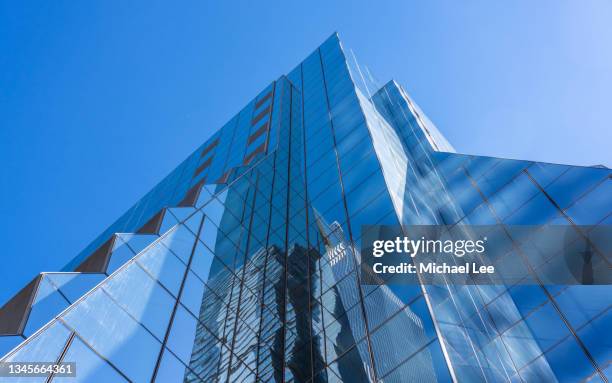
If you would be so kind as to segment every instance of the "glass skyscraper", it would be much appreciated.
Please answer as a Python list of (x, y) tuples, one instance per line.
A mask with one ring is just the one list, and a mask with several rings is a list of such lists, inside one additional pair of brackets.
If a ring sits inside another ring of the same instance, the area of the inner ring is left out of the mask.
[[(524, 262), (526, 283), (514, 285), (367, 285), (360, 282), (360, 245), (362, 225), (540, 225), (548, 223), (572, 226), (578, 236), (596, 235), (598, 229), (612, 223), (612, 172), (604, 166), (582, 167), (458, 154), (397, 82), (391, 81), (375, 91), (366, 85), (359, 67), (348, 62), (337, 35), (333, 35), (294, 69), (273, 82), (59, 272), (43, 272), (0, 309), (0, 354), (3, 362), (76, 362), (76, 377), (0, 377), (5, 382), (385, 382), (608, 382), (612, 376), (612, 287), (601, 285), (546, 285), (539, 276), (536, 260), (524, 254), (521, 240), (502, 230), (496, 238), (508, 250), (499, 262)], [(593, 265), (610, 268), (610, 250), (593, 245)]]

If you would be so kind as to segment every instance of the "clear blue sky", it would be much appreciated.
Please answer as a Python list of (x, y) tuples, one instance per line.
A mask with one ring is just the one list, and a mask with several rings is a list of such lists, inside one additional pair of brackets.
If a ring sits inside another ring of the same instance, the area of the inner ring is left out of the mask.
[(400, 81), (459, 152), (585, 165), (602, 164), (612, 166), (610, 107), (612, 103), (612, 7), (611, 1), (405, 1), (302, 1), (254, 2), (206, 1), (162, 2), (149, 0), (140, 2), (6, 1), (0, 3), (0, 235), (0, 305), (40, 271), (58, 270), (228, 119), (269, 82), (292, 68), (335, 30), (381, 82), (393, 78)]

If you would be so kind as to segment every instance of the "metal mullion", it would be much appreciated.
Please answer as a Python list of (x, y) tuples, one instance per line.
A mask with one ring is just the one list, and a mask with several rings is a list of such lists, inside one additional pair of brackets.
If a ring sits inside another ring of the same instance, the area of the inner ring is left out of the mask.
[[(329, 365), (327, 359), (327, 344), (326, 340), (327, 338), (326, 334), (325, 319), (322, 310), (321, 312), (321, 328), (322, 326), (321, 332), (323, 336), (323, 349), (324, 355), (322, 355), (323, 359), (324, 369), (326, 369)], [(321, 260), (324, 257), (320, 257), (317, 263), (319, 274), (319, 282), (320, 286), (318, 303), (321, 307), (321, 309), (324, 310), (322, 302), (323, 292), (323, 274), (321, 266)], [(317, 248), (321, 246), (317, 235)]]
[[(58, 357), (55, 362), (55, 364), (60, 364), (63, 360), (68, 350), (71, 345), (76, 333), (75, 333), (74, 329), (70, 334), (64, 346), (62, 351)], [(47, 383), (51, 382), (55, 374), (53, 370), (49, 375), (45, 381)]]
[[(264, 305), (264, 296), (266, 287), (269, 282), (266, 277), (268, 261), (270, 257), (269, 244), (273, 207), (271, 201), (269, 205), (268, 226), (267, 230), (266, 239), (265, 258), (264, 263), (262, 283), (264, 284), (262, 287), (262, 295), (260, 311), (260, 322), (258, 332), (258, 343), (256, 358), (256, 374), (255, 378), (258, 379), (259, 377), (260, 354), (261, 348), (261, 336), (263, 323)], [(273, 158), (271, 183), (270, 194), (270, 198), (274, 193), (274, 187), (276, 176), (276, 152)]]
[[(236, 318), (233, 320), (238, 321), (237, 312), (231, 306), (233, 302), (233, 298), (235, 285), (239, 277), (234, 273), (236, 260), (236, 258), (234, 255), (233, 262), (232, 272), (231, 274), (232, 278), (231, 285), (229, 288), (229, 296), (226, 303), (225, 308), (227, 314), (223, 324), (223, 330), (222, 339), (226, 339), (228, 327), (228, 322), (231, 318), (231, 313)], [(238, 218), (240, 231), (239, 241), (242, 236), (243, 232), (243, 227), (242, 223), (244, 220), (244, 215), (246, 211), (246, 203), (242, 198), (240, 199), (244, 206), (242, 210), (242, 217)], [(229, 352), (228, 369), (228, 375), (231, 368), (232, 351), (231, 348), (226, 346)], [(217, 364), (217, 376), (220, 374), (221, 370), (222, 363)], [(236, 252), (240, 251), (239, 245), (237, 245), (231, 241), (235, 248)], [(229, 187), (226, 189), (228, 193), (230, 192)], [(232, 336), (232, 343), (234, 339)], [(242, 283), (239, 280), (238, 283)]]
[[(342, 171), (340, 165), (339, 152), (338, 154), (334, 125), (332, 117), (324, 66), (320, 48), (317, 49), (319, 58), (327, 108), (327, 113), (329, 121), (336, 160), (336, 164), (338, 173), (338, 177), (341, 188), (341, 195), (345, 213), (347, 218), (347, 226), (349, 233), (350, 246), (352, 249), (352, 258), (355, 270), (359, 267), (355, 258), (355, 252), (348, 208), (345, 196), (345, 191), (342, 176)], [(373, 349), (371, 344), (369, 327), (367, 315), (365, 308), (364, 301), (363, 292), (361, 288), (359, 275), (357, 272), (357, 288), (359, 295), (359, 299), (365, 327), (366, 333), (365, 337), (368, 347), (369, 357), (372, 368), (372, 373), (375, 381), (378, 381), (373, 353)]]
[(190, 268), (198, 241), (199, 237), (201, 233), (204, 222), (204, 214), (201, 219), (197, 235), (195, 236), (194, 241), (188, 263), (185, 270), (177, 296), (174, 306), (166, 331), (162, 344), (160, 351), (157, 358), (153, 374), (151, 381), (155, 381), (160, 365), (164, 349), (167, 343), (173, 324), (174, 319), (177, 311), (185, 284)]
[[(98, 352), (91, 344), (81, 337), (81, 335), (75, 330), (73, 330), (71, 335), (75, 335), (73, 336), (76, 337), (85, 345), (97, 356), (103, 361), (107, 363), (107, 364), (127, 381), (132, 382), (123, 371), (116, 366), (109, 360)], [(67, 324), (62, 318), (58, 318), (58, 321), (67, 328), (71, 328)], [(73, 339), (70, 342), (72, 343)], [(65, 351), (67, 351), (67, 347), (66, 349)]]
[[(284, 307), (283, 309), (282, 356), (282, 367), (281, 365), (282, 382), (285, 383), (285, 371), (287, 363), (286, 352), (286, 336), (287, 328), (286, 324), (287, 316), (288, 275), (288, 270), (289, 264), (288, 260), (289, 252), (288, 244), (289, 228), (289, 222), (288, 222), (290, 207), (290, 186), (291, 164), (291, 153), (292, 147), (291, 143), (292, 123), (292, 115), (291, 111), (292, 107), (292, 98), (291, 83), (289, 86), (289, 123), (287, 161), (287, 182), (285, 218), (285, 236), (284, 251), (285, 255), (284, 260), (284, 286), (283, 291), (284, 295), (283, 300)], [(280, 115), (282, 119), (282, 113)]]
[[(259, 179), (258, 175), (255, 182), (255, 191), (252, 197), (248, 228), (246, 235), (247, 236), (246, 241), (244, 253), (244, 259), (242, 267), (242, 275), (240, 279), (240, 283), (238, 301), (236, 309), (236, 318), (233, 331), (234, 333), (230, 350), (229, 369), (231, 370), (233, 360), (234, 350), (237, 333), (241, 305), (242, 295), (245, 282), (246, 270), (247, 269), (246, 265), (250, 242), (252, 225), (253, 221), (253, 211), (258, 194), (257, 189)], [(229, 373), (227, 377), (229, 383)], [(247, 211), (246, 205), (244, 211)]]

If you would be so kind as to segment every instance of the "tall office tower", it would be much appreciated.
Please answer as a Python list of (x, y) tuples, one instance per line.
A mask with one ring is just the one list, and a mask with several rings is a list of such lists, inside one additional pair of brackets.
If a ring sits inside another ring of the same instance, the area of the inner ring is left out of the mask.
[[(538, 271), (538, 260), (523, 252), (523, 243), (503, 227), (552, 223), (569, 227), (577, 237), (592, 237), (612, 219), (612, 172), (606, 167), (580, 167), (458, 154), (394, 80), (375, 91), (363, 81), (359, 67), (348, 63), (337, 35), (333, 35), (292, 71), (273, 82), (61, 271), (42, 273), (0, 309), (0, 354), (6, 362), (76, 362), (76, 379), (56, 375), (23, 381), (82, 382), (460, 382), (607, 382), (612, 374), (612, 317), (609, 286), (545, 283)], [(363, 224), (493, 225), (502, 228), (496, 238), (507, 251), (495, 263), (514, 262), (524, 265), (526, 283), (509, 286), (494, 285), (414, 284), (373, 286), (362, 283), (360, 243)], [(592, 242), (589, 264), (609, 269), (611, 251)], [(9, 383), (21, 378), (0, 378)]]

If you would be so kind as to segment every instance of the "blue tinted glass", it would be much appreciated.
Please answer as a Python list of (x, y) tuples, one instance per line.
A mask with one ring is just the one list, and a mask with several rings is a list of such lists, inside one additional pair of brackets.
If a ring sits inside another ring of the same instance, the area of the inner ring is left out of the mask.
[(0, 336), (0, 354), (3, 355), (7, 354), (10, 351), (18, 345), (24, 340), (21, 336), (17, 336), (3, 335), (4, 336)]
[(546, 187), (545, 190), (561, 208), (565, 208), (581, 196), (590, 190), (610, 175), (611, 171), (608, 169), (580, 167), (573, 167)]
[(158, 280), (173, 294), (177, 296), (178, 292), (185, 270), (185, 265), (167, 248), (160, 243), (157, 243), (139, 256), (137, 259), (138, 264), (142, 266), (152, 277)]
[(546, 358), (557, 379), (561, 382), (574, 382), (584, 380), (595, 373), (593, 367), (573, 337), (567, 337), (567, 338), (545, 354)]
[[(163, 352), (162, 358), (157, 372), (156, 381), (163, 382), (174, 382), (179, 383), (184, 382), (185, 377), (188, 373), (188, 370), (185, 365), (178, 359), (166, 348)], [(191, 374), (192, 378), (195, 376)]]
[(593, 225), (598, 223), (612, 212), (612, 198), (609, 197), (612, 195), (612, 179), (608, 178), (573, 203), (566, 211), (570, 218), (578, 225)]
[(46, 273), (45, 276), (50, 282), (60, 290), (64, 297), (65, 297), (71, 302), (75, 301), (103, 280), (105, 276), (101, 274), (77, 273)]
[(55, 362), (63, 350), (70, 335), (70, 331), (60, 322), (54, 321), (41, 332), (24, 342), (21, 346), (12, 353), (6, 357), (3, 361), (14, 362), (30, 362), (34, 361), (45, 362)]
[[(80, 302), (63, 316), (68, 326), (74, 329), (79, 335), (86, 342), (98, 353), (118, 367), (131, 381), (144, 381), (150, 379), (161, 345), (142, 325), (134, 320), (122, 309), (101, 289), (97, 289), (85, 299)], [(133, 357), (138, 354), (138, 358)]]
[[(74, 362), (77, 367), (77, 381), (84, 382), (96, 381), (113, 383), (116, 382), (128, 382), (122, 375), (98, 356), (76, 336), (72, 341), (68, 350), (63, 359), (64, 362)], [(75, 382), (75, 377), (60, 377), (53, 377), (53, 382), (65, 382), (63, 383)]]
[(51, 320), (69, 305), (69, 303), (46, 278), (42, 278), (38, 286), (35, 299), (28, 317), (27, 325), (24, 331), (26, 335), (30, 335)]
[(194, 341), (196, 334), (197, 319), (181, 306), (178, 306), (173, 320), (172, 327), (168, 340), (167, 347), (174, 352), (177, 357), (185, 363), (189, 363), (194, 345)]
[[(132, 263), (115, 275), (103, 285), (103, 289), (122, 307), (135, 319), (156, 335), (158, 339), (163, 339), (175, 300), (157, 281), (153, 279), (141, 268), (136, 263)], [(134, 294), (137, 290), (138, 294)]]

